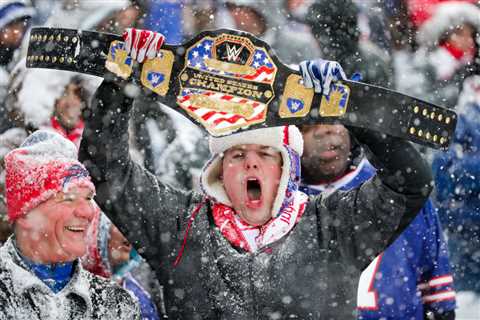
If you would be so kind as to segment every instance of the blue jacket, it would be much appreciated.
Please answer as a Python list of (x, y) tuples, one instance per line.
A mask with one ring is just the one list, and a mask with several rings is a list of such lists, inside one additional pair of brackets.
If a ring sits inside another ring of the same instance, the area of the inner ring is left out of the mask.
[[(431, 311), (435, 313), (455, 310), (455, 293), (450, 268), (446, 243), (443, 237), (438, 214), (429, 199), (418, 215), (398, 238), (362, 272), (358, 286), (357, 305), (359, 319), (414, 319), (423, 320), (425, 311)], [(302, 186), (302, 191), (312, 195), (322, 192), (332, 192), (337, 189), (344, 190), (350, 190), (365, 182), (375, 175), (375, 168), (364, 158), (359, 163), (357, 167), (339, 179), (329, 184), (314, 186)]]
[(439, 152), (435, 154), (433, 161), (433, 171), (435, 176), (436, 188), (436, 198), (442, 220), (451, 230), (455, 230), (460, 226), (467, 226), (473, 223), (480, 224), (480, 166), (478, 160), (480, 157), (480, 104), (476, 103), (471, 103), (466, 105), (458, 111), (458, 121), (452, 144), (447, 152)]
[(130, 273), (125, 275), (123, 282), (123, 288), (129, 291), (135, 295), (139, 302), (141, 314), (141, 320), (159, 320), (159, 316), (156, 308), (152, 301), (151, 297), (147, 291), (136, 281)]

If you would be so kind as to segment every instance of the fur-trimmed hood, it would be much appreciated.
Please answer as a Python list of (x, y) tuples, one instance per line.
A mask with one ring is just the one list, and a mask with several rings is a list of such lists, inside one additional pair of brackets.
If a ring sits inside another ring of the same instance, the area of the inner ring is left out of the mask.
[(276, 217), (284, 206), (292, 200), (295, 193), (298, 189), (300, 180), (300, 158), (303, 152), (303, 138), (298, 128), (294, 126), (285, 126), (281, 127), (265, 128), (242, 132), (223, 137), (210, 137), (209, 145), (212, 156), (210, 160), (204, 166), (200, 179), (200, 185), (204, 193), (209, 197), (215, 201), (230, 207), (233, 206), (228, 196), (220, 179), (223, 155), (224, 152), (233, 146), (245, 144), (259, 144), (272, 147), (280, 152), (283, 160), (282, 173), (276, 197), (273, 204), (272, 211), (272, 217)]
[(457, 26), (464, 24), (468, 24), (474, 27), (477, 31), (480, 31), (480, 8), (474, 4), (463, 2), (453, 1), (451, 2), (441, 3), (436, 6), (430, 19), (425, 22), (419, 29), (417, 37), (417, 41), (421, 45), (429, 47), (434, 47), (438, 46), (440, 40), (444, 37), (446, 33), (452, 30)]

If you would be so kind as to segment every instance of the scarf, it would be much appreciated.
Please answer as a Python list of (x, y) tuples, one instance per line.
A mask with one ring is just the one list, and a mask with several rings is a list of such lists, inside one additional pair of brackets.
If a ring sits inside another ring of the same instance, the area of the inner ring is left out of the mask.
[(466, 51), (464, 51), (460, 49), (452, 44), (448, 42), (446, 42), (441, 45), (440, 46), (446, 49), (456, 60), (466, 62), (471, 62), (473, 59), (475, 55), (475, 49), (474, 47), (470, 48)]
[(255, 252), (280, 239), (290, 232), (300, 219), (304, 212), (309, 197), (302, 192), (297, 191), (291, 202), (280, 211), (280, 214), (270, 220), (265, 224), (261, 226), (252, 226), (242, 220), (238, 214), (230, 207), (216, 202), (213, 207), (213, 217), (216, 225), (224, 237), (234, 246), (242, 249), (248, 252)]
[(53, 116), (50, 120), (51, 120), (51, 125), (54, 130), (66, 138), (74, 143), (77, 147), (77, 149), (79, 148), (83, 131), (85, 125), (83, 121), (81, 119), (75, 126), (75, 127), (68, 131), (59, 123), (57, 119)]
[(15, 250), (25, 266), (32, 272), (48, 287), (55, 293), (60, 292), (69, 282), (74, 272), (74, 263), (72, 262), (58, 263), (46, 264), (34, 262), (27, 258), (22, 255), (16, 245), (16, 243), (14, 243)]

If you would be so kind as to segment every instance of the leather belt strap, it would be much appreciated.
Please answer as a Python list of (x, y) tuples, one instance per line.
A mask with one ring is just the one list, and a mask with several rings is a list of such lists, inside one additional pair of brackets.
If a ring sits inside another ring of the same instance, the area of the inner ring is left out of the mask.
[(290, 124), (297, 125), (340, 122), (345, 125), (370, 129), (401, 138), (433, 148), (448, 148), (456, 125), (457, 115), (451, 110), (384, 88), (354, 81), (336, 82), (328, 98), (302, 86), (300, 73), (283, 64), (274, 54), (268, 44), (248, 33), (225, 29), (202, 32), (189, 41), (180, 45), (164, 45), (158, 58), (139, 65), (125, 53), (121, 36), (96, 32), (54, 28), (33, 28), (30, 37), (26, 67), (56, 69), (84, 73), (102, 77), (109, 71), (125, 78), (132, 78), (157, 94), (158, 100), (202, 125), (211, 135), (219, 136), (238, 131)]

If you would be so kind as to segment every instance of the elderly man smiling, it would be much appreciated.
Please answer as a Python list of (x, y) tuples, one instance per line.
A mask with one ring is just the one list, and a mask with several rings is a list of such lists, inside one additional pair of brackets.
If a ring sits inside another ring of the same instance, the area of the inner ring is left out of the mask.
[(83, 270), (77, 259), (86, 252), (86, 232), (94, 216), (98, 211), (93, 199), (95, 189), (86, 170), (77, 160), (77, 151), (73, 143), (54, 132), (37, 131), (25, 140), (20, 147), (11, 151), (5, 158), (6, 170), (6, 192), (8, 216), (14, 227), (14, 234), (0, 249), (0, 319), (139, 319), (139, 312), (137, 302), (123, 289)]

